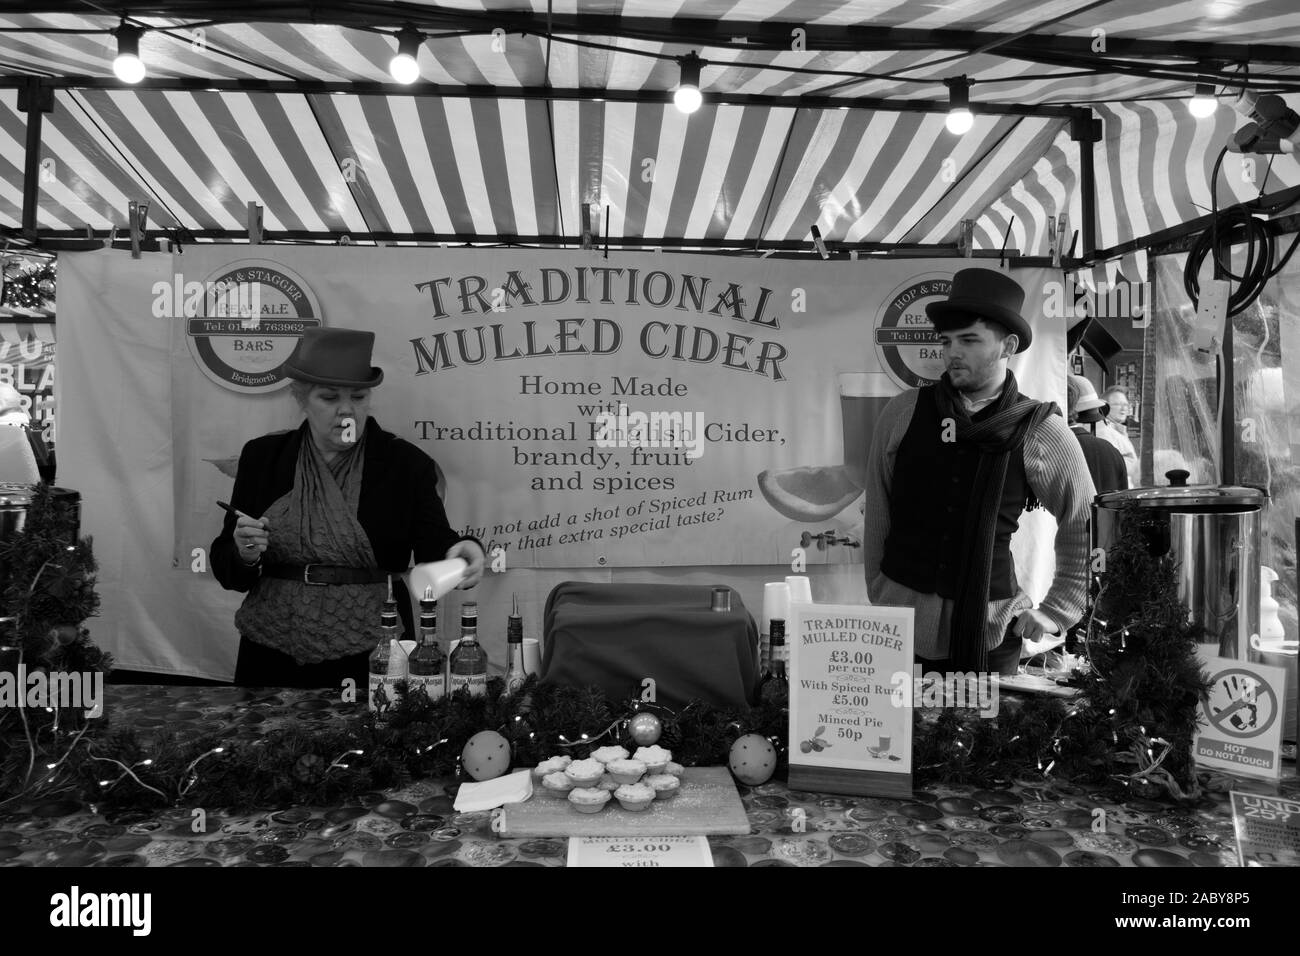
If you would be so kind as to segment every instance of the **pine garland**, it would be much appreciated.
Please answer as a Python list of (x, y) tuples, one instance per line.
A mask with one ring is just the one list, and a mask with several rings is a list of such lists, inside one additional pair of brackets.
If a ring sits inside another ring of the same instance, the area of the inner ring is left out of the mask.
[[(780, 774), (786, 766), (787, 716), (778, 704), (724, 710), (696, 701), (677, 712), (632, 700), (612, 708), (600, 689), (541, 684), (531, 676), (518, 693), (506, 696), (501, 679), (491, 679), (482, 698), (461, 692), (433, 703), (398, 684), (398, 700), (382, 722), (367, 712), (338, 730), (280, 729), (248, 743), (215, 733), (184, 744), (172, 736), (113, 728), (109, 717), (86, 722), (76, 734), (38, 724), (33, 738), (19, 730), (11, 714), (0, 716), (0, 808), (32, 793), (72, 795), (102, 808), (151, 810), (169, 805), (244, 810), (287, 805), (331, 805), (370, 791), (393, 791), (423, 779), (455, 777), (461, 752), (471, 735), (494, 729), (510, 740), (515, 767), (529, 766), (560, 753), (583, 759), (596, 747), (628, 740), (625, 722), (640, 708), (653, 710), (663, 721), (662, 742), (684, 766), (725, 764), (733, 741), (753, 732), (777, 741)], [(996, 719), (983, 719), (974, 710), (926, 709), (915, 712), (914, 765), (918, 785), (942, 782), (1004, 787), (1012, 780), (1110, 782), (1128, 793), (1189, 799), (1197, 793), (1191, 754), (1198, 699), (1209, 685), (1196, 657), (1199, 629), (1189, 624), (1187, 607), (1178, 600), (1170, 559), (1150, 557), (1145, 539), (1154, 529), (1139, 512), (1126, 517), (1126, 535), (1108, 551), (1106, 575), (1086, 639), (1093, 671), (1078, 682), (1082, 695), (1071, 701), (1042, 697), (1003, 699)], [(81, 628), (67, 645), (48, 635), (51, 628), (76, 626), (97, 608), (89, 538), (69, 547), (70, 525), (47, 491), (36, 496), (25, 532), (0, 550), (0, 560), (13, 568), (3, 594), (7, 613), (19, 613), (24, 657), (57, 668), (109, 666)], [(55, 766), (32, 788), (31, 769)]]
[(37, 309), (43, 308), (55, 299), (57, 283), (57, 270), (54, 262), (50, 261), (37, 266), (20, 271), (16, 276), (4, 276), (2, 299), (0, 305)]

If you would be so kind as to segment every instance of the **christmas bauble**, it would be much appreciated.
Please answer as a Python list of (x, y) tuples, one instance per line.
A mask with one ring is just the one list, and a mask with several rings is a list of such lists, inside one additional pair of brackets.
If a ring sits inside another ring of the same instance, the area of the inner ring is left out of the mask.
[(51, 628), (47, 635), (48, 639), (62, 646), (66, 646), (75, 642), (78, 636), (78, 628), (74, 625), (57, 625)]
[(629, 732), (633, 740), (640, 746), (651, 746), (658, 742), (662, 734), (663, 728), (661, 720), (657, 715), (647, 712), (639, 712), (632, 717), (629, 723)]
[(756, 786), (766, 782), (773, 776), (777, 763), (777, 752), (770, 740), (756, 734), (741, 736), (731, 747), (728, 766), (739, 781), (750, 786)]
[(44, 279), (37, 283), (37, 288), (41, 295), (46, 298), (50, 298), (54, 296), (56, 290), (55, 283), (49, 279)]
[(508, 770), (511, 760), (510, 743), (500, 734), (494, 731), (481, 731), (469, 739), (462, 752), (462, 765), (471, 778), (477, 781), (489, 780), (500, 776)]

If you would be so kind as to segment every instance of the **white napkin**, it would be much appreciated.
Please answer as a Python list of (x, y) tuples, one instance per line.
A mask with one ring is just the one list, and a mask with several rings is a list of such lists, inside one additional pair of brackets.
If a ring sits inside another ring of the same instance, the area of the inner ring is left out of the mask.
[(476, 783), (463, 783), (458, 790), (453, 809), (459, 812), (473, 812), (493, 809), (508, 803), (522, 802), (530, 798), (533, 792), (532, 775), (528, 768), (494, 779)]

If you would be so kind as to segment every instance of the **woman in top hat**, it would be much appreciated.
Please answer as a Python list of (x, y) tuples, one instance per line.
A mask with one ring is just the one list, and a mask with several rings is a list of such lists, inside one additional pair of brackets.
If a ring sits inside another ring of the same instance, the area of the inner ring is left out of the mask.
[(382, 382), (383, 371), (370, 365), (375, 333), (341, 328), (308, 329), (285, 366), (294, 396), (306, 417), (295, 431), (269, 434), (248, 442), (241, 453), (231, 503), (242, 515), (229, 515), (210, 550), (214, 574), (225, 588), (248, 593), (234, 620), (241, 636), (235, 683), (245, 686), (337, 687), (349, 676), (363, 686), (389, 574), (408, 634), (413, 634), (405, 590), (395, 577), (416, 563), (461, 556), (469, 564), (459, 588), (473, 587), (482, 577), (485, 556), (481, 544), (452, 530), (437, 491), (436, 463), (420, 449), (384, 430), (368, 414), (371, 390)]

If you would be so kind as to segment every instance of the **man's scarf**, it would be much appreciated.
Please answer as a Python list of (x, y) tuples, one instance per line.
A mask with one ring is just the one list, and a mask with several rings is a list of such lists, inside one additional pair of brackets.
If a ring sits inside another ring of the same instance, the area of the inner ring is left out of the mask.
[[(974, 421), (946, 372), (933, 390), (938, 413), (946, 428), (948, 418), (955, 423), (957, 442), (975, 446), (980, 455), (965, 517), (964, 544), (953, 610), (949, 658), (954, 669), (984, 671), (988, 665), (984, 637), (997, 521), (1011, 454), (1020, 454), (1027, 433), (1058, 410), (1053, 403), (1041, 403), (1020, 395), (1014, 374), (1008, 369), (1001, 396), (992, 406), (992, 413), (978, 421)], [(1031, 490), (1026, 506), (1031, 509), (1037, 505)]]

